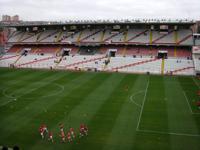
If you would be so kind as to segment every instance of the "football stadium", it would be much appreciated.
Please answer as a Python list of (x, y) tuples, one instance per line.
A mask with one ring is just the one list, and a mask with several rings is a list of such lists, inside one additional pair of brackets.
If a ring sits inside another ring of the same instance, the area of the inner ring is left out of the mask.
[(89, 150), (200, 150), (200, 35), (195, 28), (200, 29), (198, 20), (180, 19), (134, 19), (132, 20), (84, 20), (60, 22), (32, 21), (9, 22), (2, 21), (0, 25), (0, 124), (0, 150), (62, 150), (66, 149)]

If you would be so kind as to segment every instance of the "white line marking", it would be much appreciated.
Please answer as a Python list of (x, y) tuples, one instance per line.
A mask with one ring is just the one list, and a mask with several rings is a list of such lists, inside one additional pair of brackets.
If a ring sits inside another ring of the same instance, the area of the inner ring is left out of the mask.
[(0, 105), (0, 107), (4, 106), (14, 101), (15, 100), (10, 100), (6, 102), (4, 102), (4, 103)]
[(197, 86), (200, 90), (200, 86), (194, 78), (193, 76), (192, 78), (194, 82)]
[(192, 115), (193, 113), (191, 106), (185, 93), (185, 91), (183, 91), (183, 94), (186, 100), (191, 113)]
[(196, 137), (200, 137), (200, 134), (192, 134), (182, 133), (168, 132), (157, 131), (151, 130), (136, 130), (139, 132), (150, 133), (163, 134), (175, 135), (180, 136), (189, 136)]
[[(6, 91), (10, 88), (7, 88), (3, 90), (2, 93), (4, 96), (10, 99), (12, 100), (10, 100), (5, 102), (0, 105), (0, 107), (2, 107), (12, 102), (16, 101), (16, 100), (26, 94), (23, 94), (18, 97), (14, 97), (6, 93)], [(63, 92), (65, 88), (64, 86), (56, 83), (51, 83), (53, 84), (60, 88), (61, 89), (57, 92), (52, 93), (52, 94), (42, 96), (39, 98), (45, 98), (57, 95)], [(33, 97), (34, 98), (31, 97), (26, 97), (22, 99), (36, 99)], [(31, 90), (27, 93), (29, 93), (30, 91), (34, 91), (34, 90), (39, 88), (35, 88)]]
[(196, 115), (200, 115), (200, 113), (197, 113), (193, 112), (192, 108), (189, 102), (187, 95), (186, 96), (185, 91), (183, 91), (183, 94), (186, 100), (191, 113), (191, 114)]
[(143, 106), (139, 104), (133, 100), (133, 98), (134, 96), (144, 92), (145, 91), (139, 91), (137, 92), (132, 95), (131, 95), (129, 99), (131, 100), (129, 101), (135, 104), (135, 105), (141, 108)]
[(146, 97), (149, 84), (149, 78), (147, 84), (144, 97), (141, 110), (140, 113), (138, 122), (137, 126), (136, 131), (138, 131), (140, 123), (143, 110), (145, 101), (146, 101)]
[[(64, 86), (56, 83), (51, 83), (60, 88), (60, 90), (52, 93), (52, 94), (41, 96), (39, 97), (41, 98), (45, 98), (60, 94), (60, 93), (64, 91), (65, 87), (64, 89)], [(22, 96), (27, 94), (39, 88), (41, 87), (37, 87), (35, 88), (34, 88), (30, 90), (26, 93), (21, 95), (18, 97), (14, 97), (6, 93), (9, 88), (4, 89), (2, 93), (4, 96), (10, 99), (14, 99), (22, 97)], [(35, 97), (24, 97), (26, 98), (22, 98), (25, 99), (35, 99)]]

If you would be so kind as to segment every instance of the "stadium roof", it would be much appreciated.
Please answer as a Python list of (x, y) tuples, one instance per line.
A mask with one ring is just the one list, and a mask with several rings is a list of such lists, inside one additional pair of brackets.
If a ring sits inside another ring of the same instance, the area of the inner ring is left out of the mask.
[(20, 22), (14, 23), (2, 23), (2, 26), (11, 27), (17, 27), (40, 26), (49, 26), (72, 25), (117, 25), (115, 24), (123, 25), (140, 24), (184, 24), (191, 25), (197, 23), (193, 20), (184, 19), (182, 20), (175, 19), (177, 20), (165, 19), (159, 19), (161, 20), (155, 19), (135, 19), (131, 20), (94, 20), (81, 20), (73, 21), (71, 20), (63, 22), (55, 22), (37, 21)]

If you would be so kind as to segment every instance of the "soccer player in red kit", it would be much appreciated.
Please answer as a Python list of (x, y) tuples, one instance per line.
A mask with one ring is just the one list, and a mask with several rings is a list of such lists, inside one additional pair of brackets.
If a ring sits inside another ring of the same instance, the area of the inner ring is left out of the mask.
[(75, 138), (76, 136), (73, 128), (70, 128), (70, 132), (72, 137)]
[(44, 124), (42, 124), (41, 127), (43, 128), (44, 132), (48, 133), (48, 130), (46, 125)]
[(85, 124), (84, 126), (84, 133), (87, 137), (88, 133), (88, 128)]
[(67, 138), (69, 142), (72, 142), (71, 133), (71, 131), (70, 131), (68, 132), (67, 133)]
[(80, 133), (79, 137), (82, 138), (80, 137), (84, 136), (84, 124), (81, 124), (79, 130), (79, 135)]
[(39, 131), (42, 138), (43, 140), (44, 138), (44, 128), (41, 126), (40, 125)]
[(61, 131), (60, 138), (61, 136), (62, 142), (65, 142), (65, 135), (64, 131)]
[(49, 139), (47, 140), (50, 140), (53, 144), (53, 133), (51, 132), (49, 132)]
[(62, 132), (64, 132), (64, 126), (61, 122), (61, 124), (59, 124), (60, 130)]

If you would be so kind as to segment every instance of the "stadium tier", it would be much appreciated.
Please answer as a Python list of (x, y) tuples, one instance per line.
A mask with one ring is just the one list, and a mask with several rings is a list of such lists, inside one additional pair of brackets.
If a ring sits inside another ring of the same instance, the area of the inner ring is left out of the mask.
[(20, 32), (21, 31), (16, 31), (9, 37), (8, 42), (9, 43), (44, 43), (48, 44), (49, 43), (74, 44), (81, 43), (85, 44), (89, 43), (114, 44), (137, 44), (141, 45), (145, 44), (158, 45), (156, 44), (163, 45), (180, 45), (191, 46), (193, 43), (192, 35), (192, 31), (189, 29), (184, 29), (174, 30), (163, 33), (159, 31), (154, 31), (143, 29), (128, 29), (124, 30), (114, 31), (110, 29), (90, 29), (92, 30), (86, 29), (82, 29), (84, 30), (72, 31), (49, 30), (33, 32), (24, 31)]
[(193, 23), (177, 23), (175, 24), (158, 22), (150, 24), (146, 23), (139, 24), (135, 23), (118, 24), (114, 23), (110, 24), (86, 24), (77, 24), (79, 23), (60, 25), (39, 25), (29, 26), (22, 25), (14, 26), (15, 30), (10, 31), (7, 38), (8, 40), (6, 44), (10, 46), (6, 52), (6, 54), (0, 58), (0, 65), (4, 67), (29, 68), (67, 69), (72, 70), (90, 70), (101, 71), (118, 72), (141, 73), (166, 74), (195, 75), (197, 66), (195, 65), (192, 54), (192, 47), (194, 44), (193, 33), (190, 27)]

